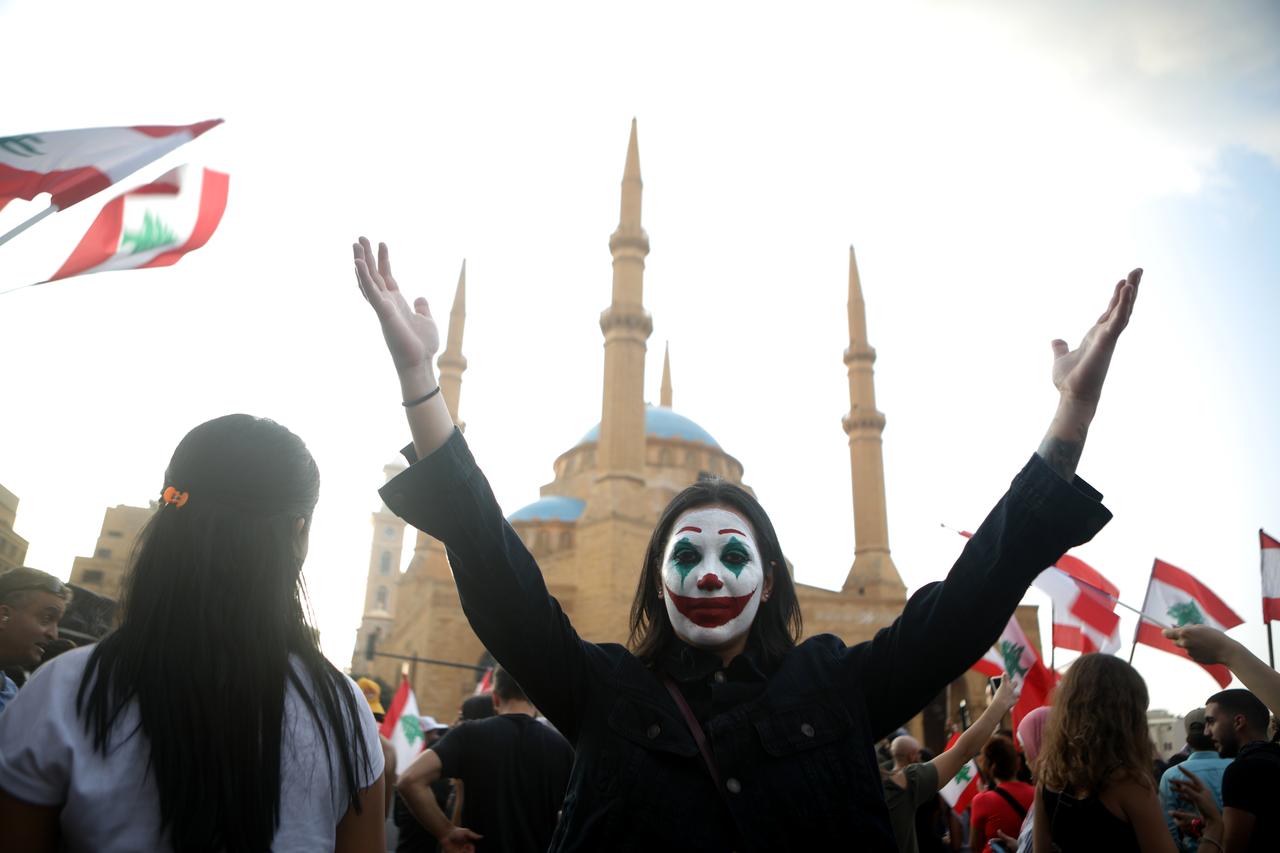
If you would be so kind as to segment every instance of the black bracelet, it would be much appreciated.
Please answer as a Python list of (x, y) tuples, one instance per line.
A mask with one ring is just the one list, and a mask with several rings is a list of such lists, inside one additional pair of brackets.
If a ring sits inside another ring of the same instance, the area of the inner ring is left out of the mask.
[(402, 402), (402, 406), (408, 408), (416, 406), (429, 400), (441, 392), (441, 386), (437, 383), (437, 387), (425, 395), (412, 401)]

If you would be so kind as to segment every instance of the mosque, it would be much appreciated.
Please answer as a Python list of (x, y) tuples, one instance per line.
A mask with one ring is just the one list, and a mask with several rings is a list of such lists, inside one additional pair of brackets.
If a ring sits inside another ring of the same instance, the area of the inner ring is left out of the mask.
[[(612, 300), (600, 316), (605, 354), (601, 420), (553, 462), (554, 479), (540, 489), (540, 497), (507, 517), (541, 567), (548, 587), (584, 639), (597, 642), (626, 642), (629, 611), (648, 539), (662, 509), (677, 492), (704, 475), (718, 476), (743, 486), (744, 465), (692, 419), (673, 410), (670, 360), (665, 357), (659, 406), (646, 405), (643, 394), (645, 353), (653, 322), (643, 306), (643, 275), (650, 242), (641, 222), (642, 185), (636, 126), (633, 120), (622, 179), (620, 220), (608, 243), (613, 257)], [(850, 645), (869, 639), (902, 611), (907, 593), (889, 551), (881, 440), (886, 418), (876, 409), (873, 374), (876, 352), (868, 343), (865, 307), (855, 255), (850, 248), (848, 284), (849, 343), (843, 358), (848, 372), (850, 409), (841, 422), (849, 440), (856, 546), (848, 576), (839, 592), (797, 583), (806, 635), (833, 632)], [(389, 656), (367, 657), (368, 650), (475, 665), (489, 658), (464, 617), (442, 544), (418, 531), (413, 557), (403, 574), (398, 568), (406, 525), (384, 506), (373, 515), (374, 533), (363, 614), (352, 659), (352, 673), (371, 673), (390, 684), (397, 683), (403, 661)], [(413, 665), (412, 685), (421, 711), (451, 722), (462, 699), (473, 692), (478, 678), (474, 671), (435, 664)], [(462, 351), (466, 288), (464, 264), (450, 315), (446, 348), (437, 359), (443, 398), (458, 424), (462, 374), (467, 363)], [(981, 678), (962, 678), (911, 725), (928, 743), (940, 740), (945, 721), (964, 700), (981, 705)], [(1019, 617), (1033, 642), (1040, 644), (1034, 608)], [(389, 480), (404, 467), (391, 464), (383, 470)]]

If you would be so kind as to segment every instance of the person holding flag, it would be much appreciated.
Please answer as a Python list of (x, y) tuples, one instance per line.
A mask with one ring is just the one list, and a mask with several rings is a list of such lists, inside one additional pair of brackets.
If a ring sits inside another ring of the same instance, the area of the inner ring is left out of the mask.
[[(433, 363), (441, 339), (425, 299), (408, 302), (392, 274), (388, 250), (362, 238), (353, 248), (358, 287), (377, 317), (397, 375), (413, 441), (408, 468), (380, 490), (386, 505), (407, 522), (446, 544), (464, 612), (484, 647), (523, 685), (529, 698), (576, 747), (576, 764), (551, 850), (807, 850), (828, 848), (834, 838), (873, 851), (896, 851), (874, 753), (874, 743), (914, 715), (977, 660), (999, 635), (1035, 576), (1072, 547), (1090, 539), (1111, 517), (1094, 490), (1074, 475), (1118, 339), (1129, 321), (1142, 274), (1137, 268), (1115, 285), (1108, 306), (1076, 349), (1054, 340), (1052, 376), (1060, 402), (1044, 441), (966, 546), (944, 582), (928, 585), (911, 597), (899, 618), (870, 641), (851, 647), (829, 633), (800, 642), (801, 612), (787, 562), (769, 517), (751, 493), (718, 479), (696, 483), (674, 497), (660, 516), (639, 571), (628, 646), (584, 642), (549, 592), (535, 560), (509, 524), (440, 395)], [(741, 414), (772, 404), (766, 395), (753, 397)]]

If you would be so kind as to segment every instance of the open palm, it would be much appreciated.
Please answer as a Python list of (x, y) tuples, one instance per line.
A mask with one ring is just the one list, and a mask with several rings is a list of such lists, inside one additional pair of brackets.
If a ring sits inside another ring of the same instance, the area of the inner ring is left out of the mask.
[(1094, 404), (1098, 402), (1117, 340), (1129, 321), (1142, 275), (1142, 269), (1136, 269), (1116, 285), (1109, 305), (1075, 350), (1069, 350), (1068, 344), (1061, 340), (1053, 340), (1054, 361), (1052, 369), (1053, 382), (1063, 396), (1087, 404)]
[(386, 344), (397, 370), (401, 372), (413, 370), (429, 364), (431, 359), (439, 349), (439, 333), (426, 299), (420, 297), (410, 306), (392, 276), (388, 248), (380, 242), (376, 264), (370, 242), (362, 236), (353, 246), (354, 260), (358, 283), (362, 293), (373, 308), (380, 322)]

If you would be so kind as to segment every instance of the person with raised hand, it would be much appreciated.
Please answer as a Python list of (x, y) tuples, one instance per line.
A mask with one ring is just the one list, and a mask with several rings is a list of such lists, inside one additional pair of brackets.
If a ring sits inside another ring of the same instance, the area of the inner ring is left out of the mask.
[(1167, 628), (1163, 631), (1164, 636), (1186, 651), (1195, 660), (1200, 663), (1225, 665), (1274, 714), (1280, 715), (1280, 674), (1256, 656), (1239, 642), (1217, 629), (1206, 625), (1189, 625), (1182, 627)]
[(388, 249), (361, 238), (353, 248), (357, 284), (378, 318), (399, 382), (412, 440), (410, 467), (380, 490), (386, 505), (409, 523), (445, 544), (465, 614), (479, 639), (576, 750), (574, 770), (551, 850), (809, 850), (856, 842), (862, 850), (895, 851), (873, 744), (919, 711), (993, 644), (1034, 577), (1069, 548), (1088, 540), (1110, 519), (1098, 493), (1074, 475), (1118, 339), (1130, 319), (1142, 270), (1116, 283), (1107, 308), (1076, 349), (1055, 340), (1052, 377), (1060, 398), (1046, 438), (969, 542), (943, 582), (929, 584), (910, 598), (901, 616), (870, 641), (850, 647), (829, 633), (801, 641), (801, 616), (793, 580), (769, 517), (751, 494), (723, 480), (699, 481), (678, 494), (660, 515), (641, 563), (626, 645), (583, 641), (548, 590), (535, 561), (508, 523), (442, 399), (432, 363), (440, 338), (425, 299), (407, 300), (393, 274)]

